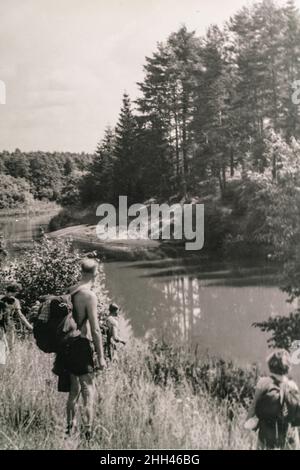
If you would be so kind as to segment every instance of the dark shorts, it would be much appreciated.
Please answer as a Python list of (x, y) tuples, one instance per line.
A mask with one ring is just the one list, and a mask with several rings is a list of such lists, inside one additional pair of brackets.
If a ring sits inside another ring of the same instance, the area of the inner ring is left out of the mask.
[(288, 423), (276, 422), (271, 423), (261, 420), (260, 419), (259, 426), (258, 438), (259, 442), (259, 448), (266, 449), (277, 449), (275, 448), (281, 449), (285, 448), (286, 444), (286, 440), (289, 427)]
[(66, 372), (74, 375), (79, 376), (94, 372), (95, 365), (94, 362), (94, 353), (92, 343), (86, 338), (80, 337), (73, 338), (69, 340), (61, 351), (57, 354), (55, 362), (53, 371), (56, 375), (60, 375)]

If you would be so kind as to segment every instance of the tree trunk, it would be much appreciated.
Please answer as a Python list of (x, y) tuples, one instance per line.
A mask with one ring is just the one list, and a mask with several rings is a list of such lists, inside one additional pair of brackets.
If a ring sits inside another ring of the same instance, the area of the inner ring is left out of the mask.
[(230, 176), (233, 177), (234, 175), (234, 153), (232, 145), (230, 148)]

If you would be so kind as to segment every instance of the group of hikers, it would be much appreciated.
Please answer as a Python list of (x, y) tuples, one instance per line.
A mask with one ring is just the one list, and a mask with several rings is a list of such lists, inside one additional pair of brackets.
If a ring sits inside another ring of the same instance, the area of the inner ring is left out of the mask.
[[(98, 262), (94, 259), (86, 258), (81, 261), (81, 280), (75, 285), (71, 286), (66, 296), (45, 296), (32, 308), (35, 313), (32, 326), (22, 312), (21, 305), (17, 297), (20, 287), (15, 283), (8, 284), (4, 295), (0, 296), (0, 366), (4, 367), (6, 363), (6, 352), (12, 349), (15, 341), (13, 323), (14, 314), (30, 330), (32, 330), (37, 344), (42, 351), (56, 354), (53, 371), (58, 377), (58, 391), (68, 392), (67, 407), (67, 424), (66, 435), (71, 436), (77, 431), (76, 410), (81, 395), (83, 402), (83, 418), (81, 428), (84, 438), (89, 442), (92, 438), (92, 430), (95, 401), (95, 379), (98, 370), (107, 368), (107, 361), (113, 359), (113, 354), (117, 343), (125, 343), (119, 335), (119, 328), (118, 324), (119, 308), (116, 304), (110, 304), (106, 324), (106, 343), (103, 345), (103, 334), (98, 314), (97, 297), (93, 290), (98, 271)], [(258, 380), (253, 401), (250, 407), (245, 425), (246, 430), (258, 431), (258, 449), (299, 448), (298, 427), (300, 423), (300, 397), (297, 385), (290, 377), (291, 359), (287, 350), (280, 349), (272, 352), (267, 359), (270, 374)]]
[(68, 295), (59, 297), (49, 296), (45, 297), (33, 307), (34, 325), (31, 325), (22, 313), (20, 303), (17, 296), (21, 286), (15, 283), (8, 284), (4, 295), (0, 296), (0, 366), (5, 367), (7, 356), (7, 352), (12, 350), (15, 339), (15, 329), (13, 323), (14, 314), (29, 330), (33, 330), (37, 345), (45, 352), (55, 352), (56, 356), (53, 371), (58, 377), (58, 390), (62, 392), (68, 392), (67, 407), (67, 427), (66, 434), (70, 436), (76, 429), (76, 409), (81, 394), (83, 401), (83, 435), (87, 440), (91, 440), (95, 395), (95, 379), (98, 371), (107, 367), (107, 359), (112, 360), (117, 343), (126, 343), (120, 336), (118, 323), (119, 307), (113, 303), (109, 305), (109, 313), (105, 323), (106, 351), (104, 351), (103, 341), (97, 306), (97, 297), (93, 290), (98, 272), (98, 262), (94, 259), (86, 258), (81, 261), (81, 279), (77, 284), (69, 288)]

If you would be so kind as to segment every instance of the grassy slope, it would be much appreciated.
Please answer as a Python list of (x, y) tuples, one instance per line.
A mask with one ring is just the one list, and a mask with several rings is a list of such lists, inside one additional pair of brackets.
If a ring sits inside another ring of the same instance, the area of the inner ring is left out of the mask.
[[(97, 394), (94, 438), (90, 445), (91, 449), (136, 448), (223, 449), (247, 449), (255, 447), (255, 435), (242, 430), (246, 412), (235, 405), (235, 417), (231, 425), (226, 417), (227, 405), (225, 401), (219, 403), (206, 392), (194, 396), (189, 385), (183, 383), (178, 387), (171, 383), (165, 388), (154, 384), (145, 366), (148, 347), (137, 341), (127, 346), (118, 363), (113, 365), (97, 378)], [(86, 444), (80, 440), (79, 436), (69, 439), (64, 439), (65, 419), (65, 405), (66, 395), (56, 392), (56, 377), (51, 373), (52, 357), (39, 351), (32, 342), (17, 342), (5, 370), (0, 371), (1, 380), (0, 399), (0, 449), (63, 449), (86, 448)]]

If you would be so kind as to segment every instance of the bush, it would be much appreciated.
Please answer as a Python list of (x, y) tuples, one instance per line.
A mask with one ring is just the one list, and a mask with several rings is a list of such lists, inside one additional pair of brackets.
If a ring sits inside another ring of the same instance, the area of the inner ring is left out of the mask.
[(156, 386), (147, 372), (146, 358), (152, 363), (151, 353), (146, 345), (137, 339), (122, 349), (118, 361), (111, 364), (110, 368), (96, 377), (96, 401), (93, 438), (88, 444), (79, 434), (70, 439), (65, 439), (65, 395), (57, 392), (56, 378), (51, 372), (52, 360), (48, 355), (41, 352), (29, 341), (17, 342), (10, 356), (8, 365), (1, 377), (0, 400), (0, 449), (43, 449), (70, 450), (70, 448), (83, 449), (126, 449), (131, 448), (156, 449), (249, 449), (255, 446), (255, 434), (242, 429), (246, 416), (246, 411), (237, 403), (229, 406), (235, 419), (228, 421), (228, 402), (216, 400), (204, 391), (195, 396), (188, 384), (183, 384), (179, 388), (172, 383), (167, 387)]
[(254, 327), (259, 328), (264, 332), (272, 332), (272, 336), (268, 339), (268, 343), (270, 347), (283, 348), (290, 351), (293, 341), (300, 340), (300, 310), (296, 310), (298, 311), (293, 312), (288, 316), (280, 316), (272, 317), (267, 320), (263, 322), (257, 322), (253, 324)]
[(77, 224), (81, 224), (81, 220), (80, 218), (76, 219), (76, 217), (67, 209), (63, 209), (56, 215), (51, 219), (49, 225), (49, 229), (51, 232), (54, 231), (70, 226), (76, 225)]
[[(75, 284), (79, 280), (80, 274), (80, 265), (79, 261), (82, 255), (77, 251), (73, 250), (71, 240), (51, 239), (44, 236), (40, 242), (36, 242), (31, 250), (26, 251), (20, 260), (15, 261), (11, 261), (0, 274), (0, 285), (3, 289), (6, 282), (14, 280), (21, 284), (23, 288), (21, 295), (25, 314), (30, 312), (30, 307), (37, 301), (40, 296), (50, 294), (56, 295), (65, 293), (68, 287)], [(97, 293), (100, 301), (103, 301), (103, 284), (104, 276), (100, 265), (99, 281)]]
[(246, 368), (242, 368), (229, 361), (225, 361), (221, 359), (208, 358), (203, 360), (189, 354), (184, 348), (173, 347), (164, 343), (158, 342), (151, 342), (149, 348), (149, 352), (146, 358), (146, 365), (155, 384), (165, 387), (171, 385), (180, 386), (184, 383), (188, 384), (195, 394), (207, 392), (213, 397), (219, 400), (226, 400), (231, 403), (236, 402), (245, 407), (247, 407), (253, 396), (256, 382), (258, 377), (258, 370), (256, 366)]
[(217, 204), (211, 203), (213, 204), (205, 204), (205, 219), (204, 223), (205, 237), (205, 242), (204, 249), (214, 254), (221, 253), (224, 247), (224, 241), (227, 235), (231, 230), (231, 223), (230, 218), (228, 213), (220, 208)]

